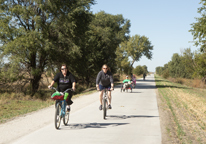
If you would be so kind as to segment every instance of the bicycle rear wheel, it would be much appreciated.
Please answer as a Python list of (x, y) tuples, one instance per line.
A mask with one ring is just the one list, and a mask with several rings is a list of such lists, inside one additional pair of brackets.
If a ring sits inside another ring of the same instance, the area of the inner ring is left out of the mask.
[(106, 103), (107, 103), (105, 98), (103, 98), (103, 119), (106, 119), (106, 115), (107, 111)]
[(68, 124), (69, 118), (69, 112), (66, 112), (64, 118), (63, 117), (63, 122), (65, 126)]
[(56, 104), (55, 115), (55, 128), (58, 129), (59, 129), (61, 121), (61, 106), (59, 102)]

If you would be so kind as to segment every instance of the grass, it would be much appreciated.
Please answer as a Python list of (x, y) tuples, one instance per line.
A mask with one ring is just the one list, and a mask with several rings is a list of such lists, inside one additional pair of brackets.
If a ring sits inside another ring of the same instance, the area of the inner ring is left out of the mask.
[(0, 115), (0, 123), (3, 123), (10, 119), (18, 116), (21, 115), (34, 111), (47, 107), (53, 104), (54, 103), (52, 100), (48, 99), (44, 100), (37, 98), (32, 98), (29, 96), (24, 96), (23, 94), (7, 93), (1, 93), (0, 98), (0, 110), (1, 108)]
[(170, 129), (170, 133), (172, 131), (172, 127), (174, 127), (173, 131), (174, 135), (173, 137), (178, 139), (178, 143), (206, 143), (206, 136), (205, 138), (206, 133), (205, 128), (206, 130), (206, 113), (205, 115), (206, 107), (206, 91), (205, 89), (195, 88), (180, 84), (182, 82), (174, 83), (159, 76), (155, 75), (156, 85), (158, 89), (159, 94), (161, 97), (161, 101), (163, 101), (166, 103), (168, 112), (172, 114), (171, 120), (172, 119), (171, 123), (165, 128), (166, 130)]
[[(0, 115), (0, 123), (2, 123), (6, 122), (11, 119), (21, 115), (25, 114), (50, 106), (54, 104), (54, 101), (50, 99), (50, 95), (54, 92), (45, 88), (41, 88), (32, 98), (29, 96), (22, 93), (18, 93), (18, 94), (11, 92), (1, 92), (0, 99), (0, 110), (1, 108)], [(83, 86), (78, 86), (77, 84), (77, 88), (74, 95), (73, 94), (73, 98), (78, 97), (83, 95), (87, 95), (96, 92), (96, 87), (92, 87), (88, 89), (87, 89)], [(120, 82), (115, 82), (114, 84), (115, 86), (120, 84)]]

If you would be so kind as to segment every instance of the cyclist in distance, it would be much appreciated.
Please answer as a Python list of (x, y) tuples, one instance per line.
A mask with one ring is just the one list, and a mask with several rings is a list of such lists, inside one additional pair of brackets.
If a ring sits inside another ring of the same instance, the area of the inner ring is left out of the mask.
[(109, 89), (108, 94), (108, 101), (109, 99), (108, 109), (112, 109), (111, 104), (111, 90), (115, 89), (114, 88), (114, 85), (112, 73), (111, 73), (109, 68), (105, 63), (102, 67), (102, 69), (98, 74), (96, 80), (96, 87), (98, 91), (99, 89), (100, 93), (99, 92), (100, 99), (100, 103), (99, 110), (102, 110), (102, 101), (103, 93), (103, 89), (107, 88)]
[(146, 74), (147, 73), (143, 73), (143, 80), (145, 80)]
[[(60, 68), (60, 72), (56, 74), (53, 80), (49, 86), (47, 87), (50, 88), (55, 84), (53, 83), (57, 82), (58, 85), (57, 90), (60, 92), (64, 92), (66, 89), (71, 88), (72, 88), (73, 91), (75, 91), (75, 86), (76, 84), (74, 76), (70, 73), (66, 65), (67, 64), (62, 64)], [(69, 95), (69, 96), (66, 101), (67, 103), (67, 111), (70, 111), (70, 105), (74, 102), (71, 100), (73, 92), (72, 91), (68, 91)]]
[(133, 75), (133, 79), (132, 80), (134, 85), (136, 85), (136, 77), (134, 73)]
[(123, 90), (124, 92), (125, 88), (127, 88), (131, 87), (131, 81), (128, 77), (127, 75), (125, 80), (123, 80), (123, 86), (122, 84)]

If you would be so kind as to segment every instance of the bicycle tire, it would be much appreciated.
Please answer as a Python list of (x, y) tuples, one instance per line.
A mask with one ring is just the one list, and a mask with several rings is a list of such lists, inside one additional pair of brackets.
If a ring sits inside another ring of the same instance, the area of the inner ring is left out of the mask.
[(64, 118), (63, 117), (63, 122), (65, 126), (68, 124), (69, 118), (69, 112), (66, 112)]
[(61, 115), (60, 117), (61, 111), (61, 106), (59, 102), (56, 104), (55, 115), (55, 128), (58, 129), (59, 129), (61, 122)]
[(103, 109), (103, 118), (106, 119), (107, 108), (106, 107), (106, 100), (107, 99), (103, 98), (103, 106), (104, 104)]

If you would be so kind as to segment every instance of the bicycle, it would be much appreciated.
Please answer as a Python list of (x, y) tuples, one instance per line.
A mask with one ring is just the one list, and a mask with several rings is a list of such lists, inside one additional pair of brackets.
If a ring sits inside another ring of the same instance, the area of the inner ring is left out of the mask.
[(106, 119), (107, 112), (107, 108), (108, 100), (107, 102), (108, 90), (110, 89), (106, 88), (104, 89), (102, 90), (104, 90), (102, 99), (103, 107), (103, 119)]
[(65, 126), (67, 125), (69, 120), (69, 116), (70, 112), (67, 112), (66, 107), (66, 100), (68, 96), (68, 93), (65, 93), (70, 90), (71, 91), (73, 90), (70, 88), (66, 90), (63, 92), (59, 92), (56, 88), (52, 87), (49, 89), (53, 89), (57, 91), (56, 92), (52, 94), (51, 98), (56, 101), (55, 104), (55, 128), (58, 129), (59, 129), (61, 123), (61, 119), (63, 118), (63, 122)]
[[(131, 93), (132, 93), (132, 85), (130, 84), (124, 87), (124, 83), (122, 83), (121, 86), (121, 93), (123, 90), (123, 92), (127, 91), (127, 93), (129, 88)], [(127, 83), (129, 82), (124, 82)]]

